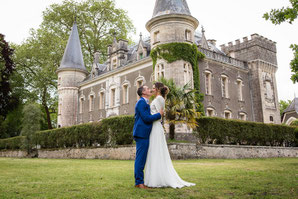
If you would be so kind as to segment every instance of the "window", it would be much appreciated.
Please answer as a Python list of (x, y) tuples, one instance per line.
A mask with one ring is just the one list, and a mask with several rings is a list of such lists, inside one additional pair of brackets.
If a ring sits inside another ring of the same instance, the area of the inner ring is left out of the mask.
[(117, 89), (114, 88), (112, 89), (111, 90), (111, 103), (110, 103), (112, 108), (113, 107), (116, 105), (115, 99), (116, 101), (115, 94), (115, 90)]
[(228, 93), (228, 77), (224, 75), (222, 75), (221, 78), (222, 95), (222, 97), (227, 98), (229, 98)]
[(90, 95), (89, 98), (89, 111), (93, 111), (94, 109), (94, 95)]
[(80, 114), (84, 113), (83, 112), (83, 106), (84, 98), (80, 98)]
[(117, 66), (117, 59), (113, 59), (112, 66), (112, 70), (116, 68)]
[(62, 111), (62, 99), (60, 97), (59, 101), (58, 114), (61, 115)]
[(99, 109), (104, 109), (105, 105), (104, 94), (103, 90), (101, 93), (100, 91), (99, 98)]
[(239, 119), (241, 120), (245, 120), (244, 121), (247, 119), (247, 115), (244, 113), (240, 113), (239, 115)]
[(160, 42), (159, 33), (161, 32), (157, 31), (155, 32), (154, 33), (154, 38), (153, 43), (155, 43)]
[(241, 101), (243, 101), (242, 88), (242, 80), (241, 79), (237, 79), (237, 83), (238, 93), (238, 99)]
[(126, 85), (123, 85), (123, 104), (127, 104), (128, 102), (128, 95), (129, 97), (128, 88), (128, 84), (124, 84)]
[(159, 78), (164, 77), (165, 71), (165, 69), (164, 64), (158, 64), (155, 68), (155, 73), (156, 73), (155, 77), (155, 81), (157, 81)]
[(227, 119), (231, 119), (231, 112), (227, 110), (225, 110), (224, 113), (224, 118)]
[(270, 116), (269, 120), (270, 118), (270, 122), (272, 122), (273, 124), (274, 120), (273, 116)]
[(207, 95), (211, 95), (211, 72), (207, 71), (205, 71), (205, 83), (206, 93)]
[(59, 77), (58, 80), (58, 86), (62, 85), (61, 84), (61, 77)]
[(214, 116), (214, 109), (212, 108), (207, 108), (206, 112), (206, 116), (210, 117)]
[(191, 40), (191, 31), (189, 30), (185, 30), (185, 40), (189, 40), (187, 41)]
[[(143, 85), (143, 81), (141, 80), (139, 80), (136, 82), (137, 88), (136, 90), (139, 90), (137, 89)], [(141, 99), (140, 98), (138, 94), (137, 95), (137, 100)]]
[(185, 63), (183, 67), (184, 71), (184, 84), (188, 84), (189, 82), (190, 86), (192, 86), (191, 77), (191, 68), (190, 64), (186, 63)]

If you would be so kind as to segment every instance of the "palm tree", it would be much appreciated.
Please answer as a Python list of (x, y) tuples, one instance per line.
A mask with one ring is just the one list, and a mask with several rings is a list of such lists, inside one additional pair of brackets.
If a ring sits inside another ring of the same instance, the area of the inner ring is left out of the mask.
[(200, 117), (200, 112), (197, 111), (198, 104), (195, 99), (195, 95), (196, 90), (193, 89), (187, 84), (182, 87), (178, 87), (174, 82), (173, 79), (168, 79), (162, 78), (158, 80), (168, 87), (170, 91), (167, 96), (166, 102), (165, 115), (166, 119), (169, 124), (169, 129), (170, 139), (173, 140), (175, 136), (175, 124), (184, 123), (189, 127), (193, 128), (197, 127), (196, 119)]

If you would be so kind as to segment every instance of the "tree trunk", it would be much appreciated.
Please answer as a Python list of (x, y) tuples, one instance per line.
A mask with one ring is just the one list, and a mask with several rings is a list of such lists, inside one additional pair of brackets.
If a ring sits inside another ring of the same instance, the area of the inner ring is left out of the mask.
[(46, 100), (47, 89), (48, 88), (44, 87), (42, 98), (42, 104), (45, 110), (47, 119), (48, 127), (48, 129), (52, 129), (52, 127), (50, 115), (49, 109), (47, 105)]
[(175, 136), (175, 124), (174, 123), (170, 123), (169, 126), (169, 138), (172, 140), (174, 140)]

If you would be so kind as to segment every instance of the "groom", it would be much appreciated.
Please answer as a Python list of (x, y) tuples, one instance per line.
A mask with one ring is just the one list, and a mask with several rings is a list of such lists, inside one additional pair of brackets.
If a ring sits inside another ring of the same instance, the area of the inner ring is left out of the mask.
[(164, 112), (162, 110), (158, 113), (153, 115), (152, 116), (150, 112), (149, 99), (151, 95), (150, 89), (146, 86), (142, 86), (137, 90), (137, 94), (141, 97), (136, 104), (135, 109), (135, 121), (133, 131), (133, 136), (136, 143), (136, 148), (135, 169), (134, 173), (135, 179), (135, 186), (144, 189), (148, 188), (144, 185), (144, 175), (143, 171), (145, 166), (149, 144), (149, 137), (152, 127), (152, 123), (156, 120), (160, 119)]

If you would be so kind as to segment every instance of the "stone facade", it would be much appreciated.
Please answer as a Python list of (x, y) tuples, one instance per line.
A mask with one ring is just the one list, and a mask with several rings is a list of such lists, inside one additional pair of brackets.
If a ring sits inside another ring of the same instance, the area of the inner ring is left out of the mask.
[[(141, 34), (137, 45), (129, 46), (126, 40), (115, 40), (108, 48), (108, 59), (102, 65), (98, 61), (98, 53), (95, 53), (94, 63), (90, 74), (86, 75), (83, 64), (70, 68), (62, 64), (58, 70), (58, 78), (70, 78), (71, 86), (64, 85), (63, 80), (58, 88), (59, 100), (59, 108), (58, 125), (63, 126), (98, 121), (104, 118), (117, 115), (134, 114), (135, 103), (138, 99), (136, 92), (137, 88), (144, 84), (151, 87), (154, 80), (161, 76), (168, 78), (173, 78), (176, 83), (181, 86), (189, 82), (193, 83), (193, 70), (189, 63), (181, 60), (169, 64), (164, 59), (158, 59), (154, 72), (150, 55), (150, 51), (157, 46), (165, 43), (180, 42), (198, 45), (198, 50), (207, 56), (198, 63), (200, 75), (200, 89), (205, 95), (203, 104), (206, 115), (226, 118), (280, 124), (277, 89), (275, 73), (277, 69), (276, 44), (270, 40), (256, 34), (251, 35), (251, 39), (243, 38), (243, 42), (237, 39), (234, 45), (231, 41), (228, 46), (224, 45), (218, 50), (215, 40), (206, 40), (205, 31), (200, 32), (196, 31), (199, 23), (190, 13), (186, 1), (172, 1), (171, 7), (167, 7), (166, 0), (157, 0), (152, 18), (147, 22), (146, 27), (150, 34), (150, 38), (143, 39)], [(81, 71), (80, 75), (72, 72), (73, 71)], [(67, 48), (72, 45), (69, 42)], [(74, 122), (71, 118), (77, 118)]]
[[(171, 159), (177, 160), (178, 159), (209, 159), (213, 158), (220, 159), (230, 159), (253, 158), (266, 158), (289, 157), (298, 157), (298, 149), (289, 147), (278, 147), (256, 146), (248, 146), (226, 145), (201, 145), (193, 143), (173, 143), (167, 145), (170, 153)], [(124, 147), (110, 148), (77, 149), (44, 150), (38, 150), (34, 153), (34, 157), (42, 158), (57, 159), (103, 159), (110, 160), (108, 159), (121, 160), (134, 160), (136, 147), (134, 146), (122, 146)], [(26, 152), (20, 151), (0, 151), (0, 157), (12, 157), (17, 158), (32, 157), (32, 155), (28, 156)]]

